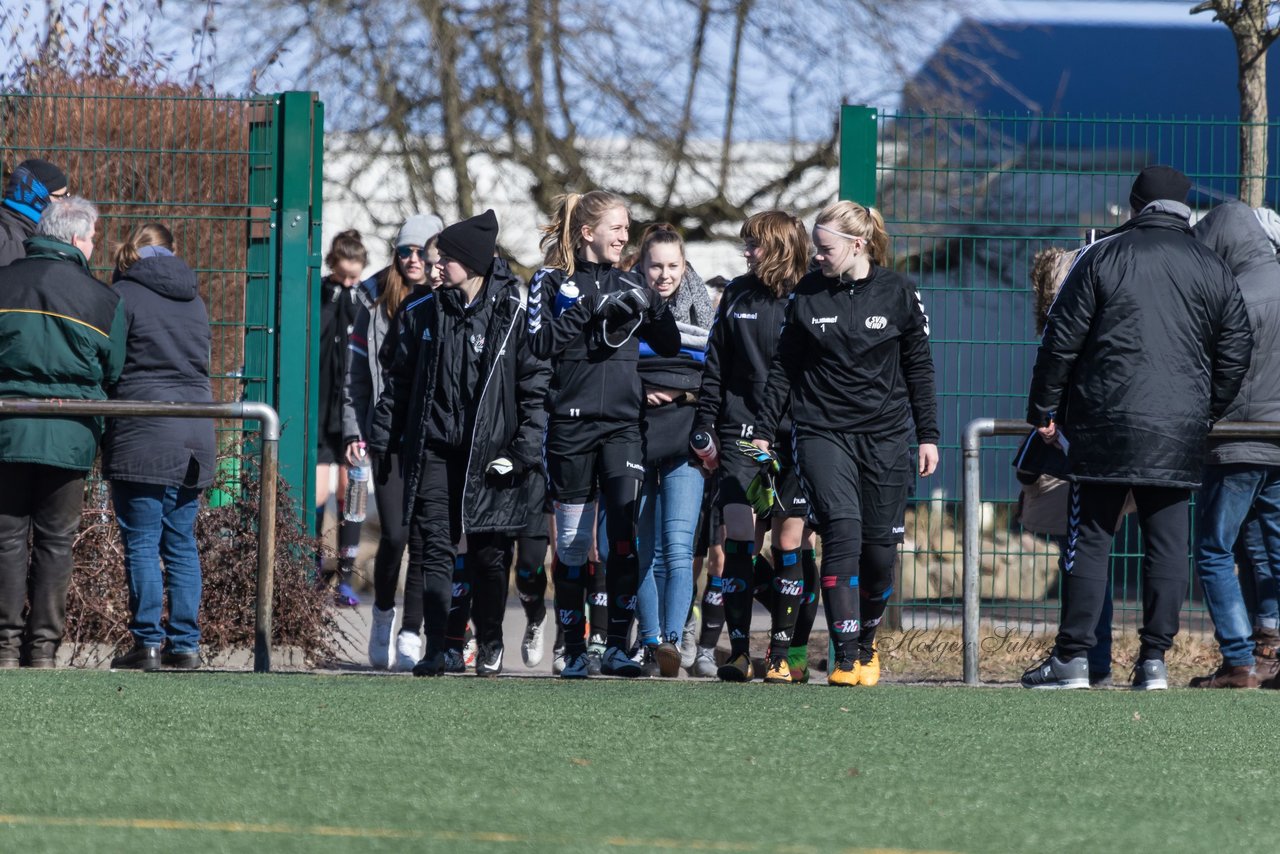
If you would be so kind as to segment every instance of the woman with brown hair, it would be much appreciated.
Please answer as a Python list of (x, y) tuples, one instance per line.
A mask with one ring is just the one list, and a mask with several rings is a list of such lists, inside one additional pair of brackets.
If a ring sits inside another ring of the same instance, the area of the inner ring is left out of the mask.
[(599, 190), (582, 194), (568, 194), (557, 199), (553, 222), (544, 228), (545, 267), (531, 280), (528, 311), (530, 343), (536, 357), (550, 359), (553, 372), (548, 398), (549, 419), (544, 446), (549, 492), (554, 500), (557, 563), (555, 568), (556, 612), (565, 633), (564, 678), (585, 678), (594, 669), (589, 661), (585, 632), (586, 569), (593, 539), (596, 494), (602, 494), (606, 514), (608, 554), (605, 579), (608, 598), (607, 642), (600, 661), (601, 673), (636, 677), (642, 670), (627, 654), (638, 590), (639, 567), (635, 546), (638, 495), (645, 476), (641, 430), (644, 391), (636, 368), (642, 339), (660, 356), (674, 356), (680, 348), (679, 333), (667, 303), (636, 274), (616, 268), (629, 233), (629, 214), (621, 198)]
[[(435, 214), (417, 214), (405, 220), (395, 241), (392, 264), (354, 289), (360, 304), (348, 340), (348, 370), (344, 393), (343, 424), (345, 455), (348, 465), (358, 465), (371, 429), (374, 410), (384, 385), (382, 351), (399, 308), (439, 285), (437, 238), (444, 225)], [(374, 493), (380, 527), (380, 538), (374, 562), (374, 599), (368, 654), (371, 666), (382, 670), (392, 665), (391, 640), (396, 617), (395, 596), (401, 563), (408, 542), (408, 528), (404, 513), (404, 481), (395, 458), (384, 483), (379, 483)], [(422, 579), (406, 576), (403, 621), (395, 643), (395, 669), (409, 672), (421, 657)]]
[[(162, 666), (189, 670), (199, 666), (200, 631), (198, 621), (202, 585), (200, 560), (194, 532), (201, 491), (212, 483), (215, 470), (215, 443), (213, 421), (205, 418), (175, 419), (115, 418), (109, 421), (103, 445), (103, 478), (109, 481), (124, 550), (134, 648), (112, 661), (112, 668), (154, 670)], [(124, 368), (111, 396), (118, 400), (212, 401), (209, 371), (211, 333), (206, 305), (199, 295), (196, 274), (175, 254), (174, 237), (164, 225), (149, 223), (137, 227), (117, 250), (114, 286), (124, 306), (128, 327)], [(162, 625), (161, 618), (166, 589), (169, 597), (168, 622)]]
[[(819, 269), (805, 276), (795, 288), (756, 424), (754, 444), (767, 453), (780, 433), (779, 425), (789, 405), (793, 423), (791, 441), (812, 518), (816, 521), (824, 550), (820, 582), (836, 655), (827, 679), (830, 685), (875, 685), (879, 679), (879, 661), (873, 640), (892, 591), (894, 566), (905, 529), (905, 510), (915, 475), (928, 476), (936, 469), (938, 430), (928, 322), (916, 285), (887, 267), (888, 239), (880, 213), (849, 200), (828, 205), (818, 216), (812, 235)], [(914, 466), (908, 449), (913, 431), (918, 447)]]
[[(712, 653), (717, 639), (706, 623), (694, 667), (695, 675), (716, 675), (727, 681), (749, 681), (754, 675), (748, 648), (753, 591), (760, 588), (773, 613), (767, 682), (803, 681), (807, 667), (807, 637), (815, 611), (812, 595), (816, 582), (811, 543), (807, 561), (801, 553), (808, 509), (788, 448), (780, 448), (776, 502), (763, 514), (772, 522), (773, 577), (757, 581), (753, 555), (759, 550), (756, 513), (747, 492), (761, 465), (738, 450), (737, 443), (750, 441), (765, 394), (765, 386), (792, 289), (806, 272), (810, 244), (802, 221), (776, 209), (751, 216), (740, 229), (749, 272), (727, 285), (711, 333), (694, 432), (711, 434), (718, 449), (718, 500), (726, 531), (724, 567), (720, 578), (709, 577), (704, 598), (704, 616), (721, 603), (730, 634), (731, 658), (715, 671)], [(803, 632), (797, 659), (788, 660), (793, 638)]]

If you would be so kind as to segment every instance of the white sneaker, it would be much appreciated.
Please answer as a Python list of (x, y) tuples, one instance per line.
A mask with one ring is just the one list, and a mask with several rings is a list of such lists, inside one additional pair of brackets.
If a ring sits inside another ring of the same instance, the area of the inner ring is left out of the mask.
[(380, 670), (387, 669), (390, 663), (392, 636), (396, 614), (396, 608), (382, 610), (374, 606), (372, 610), (372, 623), (368, 645), (368, 656), (371, 666)]
[(698, 647), (693, 665), (690, 669), (690, 675), (702, 678), (711, 678), (717, 676), (717, 666), (714, 655), (714, 649), (710, 648)]
[(397, 634), (396, 641), (396, 654), (394, 670), (401, 672), (411, 672), (422, 656), (422, 638), (416, 633), (402, 631)]
[(566, 666), (566, 656), (564, 647), (557, 647), (553, 649), (552, 673), (556, 675), (560, 675)]
[(545, 615), (543, 620), (537, 623), (528, 623), (521, 647), (522, 658), (526, 667), (537, 667), (543, 659), (545, 640), (543, 627), (546, 621)]

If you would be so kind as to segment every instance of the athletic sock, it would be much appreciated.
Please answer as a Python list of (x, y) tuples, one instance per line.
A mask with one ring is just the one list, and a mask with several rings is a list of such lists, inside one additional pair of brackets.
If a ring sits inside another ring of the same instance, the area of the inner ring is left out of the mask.
[(773, 582), (777, 574), (775, 566), (764, 554), (756, 554), (752, 566), (753, 573), (752, 580), (752, 597), (767, 610), (772, 612), (774, 603), (774, 589)]
[(753, 571), (752, 554), (754, 547), (753, 542), (728, 539), (725, 543), (725, 560), (722, 581), (726, 623), (729, 630), (732, 656), (749, 654), (749, 637), (752, 608), (752, 593)]
[(870, 662), (874, 652), (873, 646), (876, 634), (893, 592), (894, 573), (897, 557), (897, 544), (863, 543), (860, 561), (860, 574), (862, 582), (861, 613), (861, 629), (859, 635), (859, 658), (864, 663)]
[(555, 602), (558, 630), (563, 633), (563, 645), (567, 656), (585, 653), (587, 645), (585, 634), (587, 566), (571, 566), (558, 562), (554, 570), (555, 590)]
[(803, 567), (801, 563), (799, 549), (781, 551), (777, 553), (776, 575), (773, 582), (773, 606), (771, 610), (771, 634), (769, 650), (770, 657), (780, 657), (786, 655), (790, 647), (799, 613), (804, 597)]
[(874, 651), (874, 642), (878, 627), (887, 608), (893, 590), (892, 586), (881, 594), (872, 596), (861, 597), (861, 616), (862, 620), (858, 643), (860, 660), (864, 663), (870, 662)]
[(821, 581), (825, 612), (835, 651), (837, 661), (853, 661), (857, 659), (857, 650), (860, 627), (860, 606), (857, 576), (843, 577), (823, 575)]
[(723, 578), (716, 576), (708, 576), (701, 603), (702, 621), (698, 646), (708, 649), (713, 649), (717, 646), (725, 620), (725, 611), (723, 593)]
[(611, 543), (606, 565), (605, 581), (608, 605), (607, 645), (626, 651), (629, 647), (630, 633), (635, 620), (637, 595), (639, 580), (639, 565), (633, 542), (623, 540)]
[(464, 555), (456, 555), (452, 584), (450, 609), (446, 626), (445, 639), (447, 648), (460, 651), (464, 648), (467, 625), (470, 618), (472, 583)]
[(804, 648), (806, 652), (812, 627), (815, 621), (818, 608), (819, 588), (819, 575), (815, 549), (804, 549), (800, 552), (803, 571), (804, 593), (793, 636), (792, 646)]
[(589, 645), (603, 649), (606, 644), (608, 621), (608, 613), (609, 597), (606, 584), (606, 574), (605, 567), (598, 563), (589, 563), (587, 567), (590, 634), (588, 640)]
[(520, 601), (526, 615), (527, 621), (532, 624), (540, 624), (546, 616), (545, 595), (547, 584), (545, 566), (540, 565), (535, 567), (521, 566), (517, 567), (515, 584)]

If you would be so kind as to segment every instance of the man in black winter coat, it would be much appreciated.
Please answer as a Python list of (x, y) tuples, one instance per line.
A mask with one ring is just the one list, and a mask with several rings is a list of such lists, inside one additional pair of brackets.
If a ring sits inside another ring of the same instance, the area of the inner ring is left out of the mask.
[(0, 266), (5, 266), (25, 256), (24, 241), (34, 236), (43, 212), (53, 200), (67, 195), (68, 185), (66, 175), (56, 166), (42, 159), (29, 159), (19, 164), (9, 175), (0, 204)]
[[(1255, 668), (1253, 628), (1237, 576), (1234, 546), (1251, 511), (1255, 512), (1270, 564), (1280, 557), (1280, 441), (1269, 439), (1212, 441), (1197, 502), (1195, 554), (1197, 568), (1224, 662), (1214, 673), (1191, 680), (1191, 687), (1234, 688), (1257, 688), (1262, 675)], [(1224, 259), (1237, 279), (1253, 331), (1252, 362), (1238, 394), (1222, 421), (1280, 421), (1280, 264), (1265, 230), (1251, 207), (1235, 200), (1216, 207), (1195, 225), (1195, 236)]]
[(1251, 360), (1252, 337), (1240, 289), (1225, 262), (1192, 236), (1185, 199), (1191, 184), (1184, 174), (1164, 165), (1144, 168), (1131, 190), (1132, 220), (1080, 253), (1051, 308), (1033, 374), (1027, 417), (1047, 442), (1066, 438), (1071, 488), (1061, 625), (1052, 654), (1022, 675), (1025, 688), (1088, 687), (1087, 652), (1095, 642), (1094, 632), (1105, 591), (1111, 541), (1127, 492), (1133, 492), (1145, 545), (1143, 568), (1143, 622), (1132, 687), (1147, 690), (1167, 688), (1164, 656), (1178, 630), (1179, 612), (1186, 593), (1190, 491), (1199, 486), (1209, 425), (1223, 416), (1238, 392)]

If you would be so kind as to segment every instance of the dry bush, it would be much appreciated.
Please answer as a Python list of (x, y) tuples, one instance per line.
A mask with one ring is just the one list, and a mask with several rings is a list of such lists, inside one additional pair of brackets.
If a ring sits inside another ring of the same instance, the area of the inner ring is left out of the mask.
[[(256, 471), (250, 459), (223, 457), (214, 489), (239, 498), (217, 507), (202, 506), (196, 522), (196, 537), (202, 565), (203, 589), (200, 617), (203, 653), (210, 656), (230, 650), (252, 648), (254, 637), (260, 484), (253, 476), (240, 479), (236, 473)], [(130, 645), (128, 599), (123, 560), (123, 549), (105, 485), (94, 478), (87, 485), (82, 524), (74, 548), (75, 567), (68, 596), (67, 642), (72, 645), (72, 661), (91, 664), (104, 646), (121, 650)], [(303, 530), (285, 481), (280, 480), (277, 491), (277, 519), (273, 609), (273, 645), (296, 648), (308, 662), (335, 658), (341, 636), (336, 626), (331, 593), (312, 584), (316, 540)]]
[[(902, 546), (900, 583), (903, 599), (956, 599), (962, 596), (963, 572), (962, 535), (958, 529), (960, 506), (937, 500), (918, 504), (906, 510), (906, 537)], [(980, 595), (984, 598), (1041, 602), (1055, 587), (1058, 555), (1056, 547), (1046, 539), (1006, 526), (997, 514), (983, 525), (980, 565)]]

